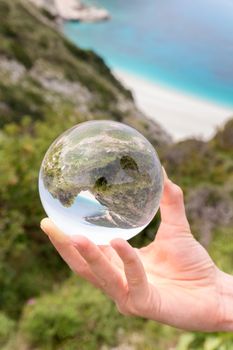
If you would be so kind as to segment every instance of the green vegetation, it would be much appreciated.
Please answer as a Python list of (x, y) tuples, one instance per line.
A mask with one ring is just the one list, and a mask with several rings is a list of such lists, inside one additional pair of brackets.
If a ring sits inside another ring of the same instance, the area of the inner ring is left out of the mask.
[(1, 313), (0, 314), (0, 346), (3, 346), (9, 339), (11, 335), (14, 330), (15, 324), (15, 322), (7, 317), (5, 314)]
[[(96, 119), (108, 119), (122, 121), (133, 126), (150, 139), (157, 148), (169, 175), (184, 188), (188, 214), (194, 233), (206, 246), (220, 268), (233, 274), (232, 206), (233, 201), (233, 120), (229, 121), (210, 142), (191, 140), (169, 145), (169, 138), (159, 127), (143, 117), (134, 105), (131, 96), (112, 75), (101, 59), (92, 52), (80, 50), (67, 41), (56, 29), (48, 17), (23, 1), (0, 0), (0, 35), (0, 175), (0, 348), (4, 350), (38, 350), (109, 349), (120, 344), (126, 347), (130, 345), (136, 350), (165, 350), (173, 348), (177, 350), (227, 350), (232, 348), (233, 339), (231, 334), (208, 334), (182, 332), (153, 322), (119, 315), (113, 303), (88, 284), (75, 278), (56, 253), (46, 237), (40, 232), (39, 223), (44, 214), (38, 195), (37, 183), (40, 165), (47, 148), (55, 138), (65, 130), (82, 121)], [(140, 246), (153, 239), (159, 220), (158, 215), (144, 232), (133, 239), (132, 244)], [(123, 159), (123, 166), (130, 171), (135, 171), (135, 165), (128, 159)], [(104, 190), (106, 184), (103, 179), (96, 185)]]

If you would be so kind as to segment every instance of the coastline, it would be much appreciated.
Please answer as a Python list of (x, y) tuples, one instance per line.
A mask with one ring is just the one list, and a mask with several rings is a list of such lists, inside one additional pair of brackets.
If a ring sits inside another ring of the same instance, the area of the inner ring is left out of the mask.
[(207, 140), (213, 136), (217, 128), (229, 119), (233, 114), (233, 108), (222, 106), (216, 103), (169, 88), (160, 85), (133, 74), (120, 69), (113, 69), (113, 74), (128, 88), (132, 91), (137, 105), (146, 115), (160, 124), (171, 134), (176, 141), (182, 140), (186, 138), (193, 137), (200, 138), (204, 140)]
[(110, 15), (106, 9), (94, 7), (95, 6), (87, 6), (83, 4), (81, 0), (30, 0), (35, 6), (46, 9), (52, 16), (57, 17), (64, 21), (72, 21), (95, 22), (102, 21), (110, 19)]

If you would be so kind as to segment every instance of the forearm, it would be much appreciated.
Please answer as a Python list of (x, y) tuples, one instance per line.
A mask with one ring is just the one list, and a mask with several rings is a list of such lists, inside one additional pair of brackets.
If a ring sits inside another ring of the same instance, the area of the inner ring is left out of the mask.
[(233, 331), (233, 276), (228, 274), (221, 271), (220, 274), (220, 291), (219, 289), (220, 296), (220, 300), (222, 313), (220, 317), (219, 327), (220, 327), (219, 331)]

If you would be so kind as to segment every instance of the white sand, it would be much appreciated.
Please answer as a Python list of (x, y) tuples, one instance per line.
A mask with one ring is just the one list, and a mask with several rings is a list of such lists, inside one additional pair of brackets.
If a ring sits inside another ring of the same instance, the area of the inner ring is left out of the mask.
[(177, 140), (183, 139), (189, 137), (197, 137), (207, 139), (213, 135), (217, 127), (222, 125), (227, 120), (231, 117), (233, 117), (233, 109), (229, 108), (207, 101), (203, 99), (179, 92), (175, 90), (165, 88), (139, 77), (123, 71), (115, 70), (114, 72), (116, 76), (126, 87), (130, 88), (134, 95), (138, 107), (147, 115), (158, 122)]

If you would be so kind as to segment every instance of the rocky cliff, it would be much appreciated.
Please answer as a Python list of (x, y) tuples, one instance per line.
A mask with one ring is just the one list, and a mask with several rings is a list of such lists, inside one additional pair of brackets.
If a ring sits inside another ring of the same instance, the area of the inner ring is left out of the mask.
[(74, 124), (84, 120), (97, 119), (111, 119), (123, 122), (134, 127), (144, 134), (155, 146), (170, 143), (171, 138), (159, 125), (149, 119), (136, 108), (131, 93), (121, 85), (113, 75), (102, 59), (93, 52), (79, 49), (67, 40), (61, 33), (57, 31), (52, 20), (34, 6), (30, 2), (17, 0), (10, 2), (0, 0), (0, 11), (2, 15), (0, 25), (0, 104), (1, 126), (11, 121), (19, 122), (25, 115), (31, 115), (34, 119), (45, 120), (50, 118), (52, 114), (57, 113), (64, 114), (64, 119), (68, 112), (73, 115)]

